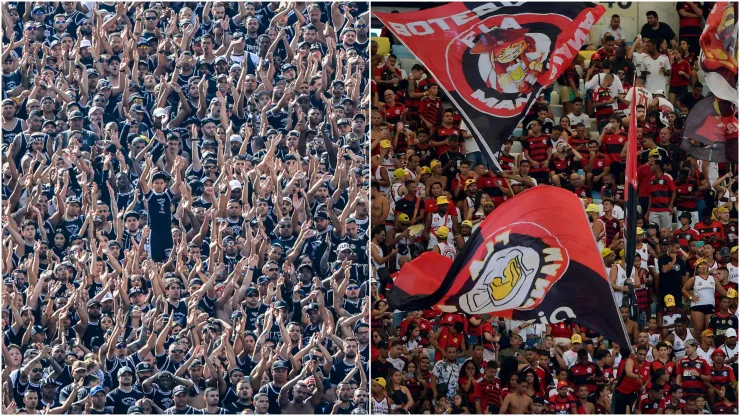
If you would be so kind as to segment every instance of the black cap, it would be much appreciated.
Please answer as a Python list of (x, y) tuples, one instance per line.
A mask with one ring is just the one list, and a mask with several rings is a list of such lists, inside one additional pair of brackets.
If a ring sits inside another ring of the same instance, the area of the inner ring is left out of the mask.
[(665, 245), (666, 245), (670, 244), (670, 240), (666, 238), (664, 238), (660, 240), (660, 244)]
[(165, 181), (168, 181), (169, 179), (169, 174), (165, 172), (161, 171), (157, 172), (152, 176), (152, 181), (159, 179), (161, 179)]
[(186, 387), (182, 385), (179, 385), (175, 387), (173, 391), (173, 395), (183, 394), (187, 394), (188, 390), (187, 387)]
[(133, 211), (127, 211), (124, 215), (123, 219), (125, 220), (131, 217), (138, 219), (140, 219), (140, 215), (137, 212)]
[(80, 111), (74, 111), (69, 114), (69, 120), (76, 119), (80, 119), (84, 118), (83, 113)]
[(253, 294), (257, 294), (259, 293), (258, 289), (257, 289), (253, 287), (248, 287), (246, 291), (246, 296), (249, 296)]
[(319, 218), (328, 220), (329, 218), (328, 214), (324, 211), (318, 211), (314, 217), (314, 219), (315, 219)]
[(32, 336), (36, 334), (43, 333), (45, 333), (44, 328), (40, 325), (34, 325), (31, 330), (31, 334)]
[(278, 310), (287, 308), (287, 304), (286, 302), (282, 300), (279, 300), (274, 303), (274, 309)]
[(683, 218), (687, 218), (687, 219), (691, 220), (691, 216), (690, 212), (686, 211), (683, 211), (678, 217), (679, 219)]
[(136, 372), (154, 371), (152, 370), (154, 370), (153, 366), (147, 362), (142, 362), (136, 365)]
[(289, 369), (289, 366), (287, 362), (282, 360), (277, 360), (272, 364), (272, 368), (273, 370), (278, 369)]
[(87, 306), (88, 308), (92, 306), (101, 306), (101, 304), (98, 300), (92, 299), (87, 302)]
[(144, 414), (144, 410), (142, 407), (138, 406), (133, 406), (128, 409), (127, 414)]

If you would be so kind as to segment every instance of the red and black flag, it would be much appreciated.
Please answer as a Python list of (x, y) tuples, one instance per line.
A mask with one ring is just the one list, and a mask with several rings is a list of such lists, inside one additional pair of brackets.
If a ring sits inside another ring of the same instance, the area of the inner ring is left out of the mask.
[(700, 64), (705, 74), (705, 80), (711, 92), (720, 99), (736, 103), (738, 95), (737, 87), (738, 77), (738, 66), (736, 54), (737, 36), (738, 2), (717, 2), (707, 18), (705, 27), (700, 39), (701, 52), (700, 57)]
[(545, 324), (569, 320), (588, 328), (623, 346), (630, 345), (603, 263), (580, 199), (569, 191), (559, 188), (544, 186), (527, 190), (498, 207), (495, 215), (488, 216), (470, 238), (454, 261), (440, 254), (426, 252), (402, 267), (387, 298), (391, 309), (418, 310), (434, 308), (443, 311), (470, 314), (486, 314)]
[(718, 99), (712, 93), (698, 102), (689, 113), (685, 122), (681, 147), (685, 151), (690, 155), (702, 160), (720, 163), (732, 162), (736, 163), (738, 159), (738, 128), (737, 105), (729, 101)]
[(625, 262), (627, 278), (629, 278), (633, 269), (633, 265), (636, 253), (636, 227), (638, 196), (637, 189), (638, 185), (637, 178), (637, 126), (636, 107), (637, 99), (636, 94), (637, 88), (632, 88), (633, 95), (630, 104), (630, 125), (629, 125), (626, 162), (625, 181), (626, 221), (625, 220), (626, 233)]
[(375, 13), (385, 26), (421, 61), (463, 116), (490, 165), (497, 165), (494, 155), (511, 135), (545, 88), (552, 84), (570, 65), (584, 43), (592, 26), (606, 10), (601, 6), (586, 2), (571, 3), (567, 2), (453, 2), (442, 6), (411, 13)]

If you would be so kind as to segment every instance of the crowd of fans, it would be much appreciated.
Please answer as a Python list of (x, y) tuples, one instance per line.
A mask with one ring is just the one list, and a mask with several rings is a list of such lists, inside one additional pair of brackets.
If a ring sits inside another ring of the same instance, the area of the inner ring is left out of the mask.
[(163, 2), (159, 1), (85, 2), (2, 2), (2, 328), (2, 414), (191, 414), (368, 413), (370, 308), (368, 280), (369, 128), (370, 85), (364, 73), (369, 69), (368, 2)]
[[(501, 172), (486, 163), (459, 113), (448, 104), (435, 80), (420, 63), (401, 69), (396, 55), (371, 56), (374, 72), (371, 116), (372, 272), (379, 285), (372, 301), (371, 407), (374, 413), (456, 414), (461, 413), (599, 413), (694, 414), (737, 413), (738, 239), (737, 165), (700, 161), (679, 149), (686, 115), (706, 91), (697, 80), (698, 36), (712, 4), (677, 3), (681, 27), (670, 28), (651, 10), (635, 42), (628, 42), (618, 15), (613, 15), (590, 51), (578, 56), (555, 85), (542, 94), (515, 134), (496, 155)], [(631, 345), (616, 345), (592, 330), (569, 321), (546, 325), (491, 316), (442, 313), (433, 310), (397, 311), (389, 309), (387, 297), (395, 272), (421, 252), (432, 251), (455, 259), (479, 223), (527, 188), (550, 185), (569, 189), (583, 200)], [(630, 117), (637, 118), (639, 207), (635, 263), (625, 266), (624, 181), (626, 146)], [(637, 100), (635, 115), (628, 112), (633, 89)], [(558, 92), (561, 104), (551, 104), (552, 90)]]

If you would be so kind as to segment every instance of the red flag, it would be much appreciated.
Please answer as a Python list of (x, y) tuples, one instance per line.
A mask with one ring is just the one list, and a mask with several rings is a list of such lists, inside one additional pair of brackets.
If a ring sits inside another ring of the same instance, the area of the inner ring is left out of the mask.
[(705, 80), (711, 92), (718, 98), (729, 101), (737, 102), (737, 82), (738, 68), (736, 55), (737, 31), (737, 15), (738, 7), (737, 2), (717, 2), (707, 18), (705, 27), (700, 39), (701, 52), (700, 59), (700, 64), (705, 73)]
[(552, 84), (569, 66), (584, 43), (592, 26), (606, 10), (601, 6), (586, 2), (549, 2), (491, 3), (452, 2), (438, 7), (407, 13), (374, 13), (393, 34), (420, 60), (461, 113), (491, 167), (498, 164), (495, 156), (545, 88)]
[(636, 98), (637, 88), (632, 88), (633, 96), (631, 97), (630, 110), (630, 125), (629, 125), (626, 161), (625, 184), (626, 218), (625, 225), (626, 229), (625, 266), (627, 273), (627, 277), (629, 278), (634, 267), (632, 267), (636, 253), (636, 227), (638, 195), (637, 190), (638, 185), (637, 180), (637, 135)]
[(569, 191), (559, 188), (543, 186), (527, 190), (501, 205), (496, 212), (485, 219), (453, 262), (446, 257), (435, 253), (426, 253), (403, 266), (398, 275), (387, 299), (392, 309), (417, 310), (434, 308), (443, 311), (471, 314), (487, 314), (546, 324), (570, 320), (597, 332), (606, 338), (626, 346), (629, 342), (605, 272), (605, 268), (580, 199)]

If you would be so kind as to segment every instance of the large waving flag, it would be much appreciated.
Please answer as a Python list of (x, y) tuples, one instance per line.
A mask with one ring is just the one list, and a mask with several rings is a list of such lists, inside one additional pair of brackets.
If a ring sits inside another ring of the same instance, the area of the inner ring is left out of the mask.
[(705, 80), (711, 92), (720, 99), (733, 102), (737, 102), (738, 93), (737, 88), (738, 64), (736, 55), (738, 6), (737, 2), (717, 2), (707, 18), (706, 25), (700, 39), (701, 52), (700, 57), (700, 64), (705, 73)]
[(738, 121), (736, 103), (720, 99), (709, 92), (708, 96), (696, 103), (688, 115), (684, 127), (684, 136), (681, 144), (681, 148), (697, 159), (720, 163), (733, 162), (738, 162)]
[(636, 92), (637, 88), (632, 88), (633, 93), (630, 104), (630, 122), (628, 136), (625, 177), (626, 222), (626, 248), (625, 246), (626, 260), (625, 265), (628, 279), (631, 275), (636, 252), (636, 228), (638, 196), (637, 189), (638, 185), (637, 178), (637, 128), (636, 105), (637, 101)]
[(434, 8), (411, 13), (374, 13), (387, 28), (418, 58), (446, 92), (453, 103), (461, 112), (489, 163), (496, 164), (494, 155), (525, 116), (542, 91), (556, 80), (569, 66), (584, 43), (592, 26), (606, 10), (601, 6), (586, 2), (521, 2), (455, 2)]
[(700, 38), (701, 52), (699, 62), (705, 74), (705, 81), (710, 91), (707, 97), (698, 102), (692, 109), (687, 118), (681, 148), (698, 159), (721, 163), (738, 161), (738, 120), (737, 115), (738, 93), (738, 67), (736, 46), (737, 42), (737, 18), (738, 6), (737, 2), (717, 2), (708, 16), (704, 30)]
[(540, 323), (556, 323), (569, 319), (594, 331), (623, 346), (630, 344), (609, 284), (603, 263), (580, 199), (570, 192), (561, 188), (542, 186), (527, 190), (498, 207), (495, 215), (487, 216), (454, 261), (444, 256), (431, 252), (427, 252), (403, 266), (396, 278), (388, 298), (391, 309), (412, 310), (435, 308), (442, 311), (470, 314), (487, 314)]

